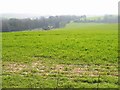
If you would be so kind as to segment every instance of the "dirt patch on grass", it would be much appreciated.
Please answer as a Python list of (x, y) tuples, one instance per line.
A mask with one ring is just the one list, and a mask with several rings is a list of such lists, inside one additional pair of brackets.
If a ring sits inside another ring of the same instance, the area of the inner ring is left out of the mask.
[(8, 63), (10, 64), (5, 64), (3, 70), (7, 72), (19, 72), (28, 67), (27, 66), (26, 64), (14, 63)]
[(74, 73), (78, 74), (86, 72), (87, 71), (80, 69), (82, 68), (75, 68), (71, 71)]
[[(103, 65), (74, 65), (72, 64), (70, 65), (59, 64), (54, 66), (54, 70), (52, 71), (55, 71), (60, 72), (58, 73), (66, 76), (72, 75), (75, 76), (73, 75), (78, 76), (90, 76), (93, 77), (91, 76), (95, 77), (101, 75), (105, 75), (118, 76), (118, 72), (115, 70), (108, 68), (103, 68)], [(109, 67), (117, 68), (114, 66), (110, 66), (112, 65), (108, 66)]]
[[(55, 65), (47, 64), (45, 63), (40, 60), (36, 60), (38, 61), (35, 61), (30, 64), (14, 63), (8, 63), (3, 66), (4, 67), (3, 70), (4, 72), (17, 73), (22, 73), (24, 72), (28, 74), (31, 73), (31, 74), (44, 75), (53, 75), (53, 74), (55, 75), (60, 74), (64, 76), (70, 76), (68, 75), (72, 76), (70, 75), (75, 76), (91, 76), (95, 77), (93, 76), (105, 75), (118, 76), (118, 73), (116, 67), (117, 66), (106, 66), (110, 68), (106, 68), (105, 66), (101, 65), (76, 65), (70, 64), (72, 65), (58, 64), (53, 64)], [(114, 68), (116, 69), (114, 70), (113, 68)], [(112, 69), (111, 67), (112, 67), (113, 67)]]
[(55, 70), (62, 71), (64, 70), (64, 65), (56, 65), (55, 68)]
[(35, 61), (31, 63), (31, 67), (34, 68), (44, 65), (42, 63), (42, 61), (38, 60), (40, 61)]

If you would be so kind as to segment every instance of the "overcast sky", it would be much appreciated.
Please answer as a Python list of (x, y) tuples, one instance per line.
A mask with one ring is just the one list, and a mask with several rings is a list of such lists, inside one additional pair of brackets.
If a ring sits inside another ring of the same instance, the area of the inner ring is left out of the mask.
[(118, 1), (120, 0), (0, 0), (0, 13), (10, 13), (27, 14), (31, 14), (48, 15), (85, 15), (83, 14), (88, 15), (98, 15), (113, 14), (117, 14), (118, 12)]

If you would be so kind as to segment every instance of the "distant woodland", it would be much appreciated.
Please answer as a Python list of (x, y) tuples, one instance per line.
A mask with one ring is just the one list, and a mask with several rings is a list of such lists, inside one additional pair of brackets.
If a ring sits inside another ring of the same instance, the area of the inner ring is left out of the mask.
[(84, 23), (117, 23), (118, 21), (118, 20), (117, 16), (111, 15), (107, 15), (99, 17), (88, 17), (85, 15), (81, 16), (55, 16), (43, 17), (37, 18), (31, 19), (33, 18), (17, 19), (16, 18), (4, 19), (6, 18), (2, 19), (2, 31), (4, 32), (17, 31), (30, 30), (39, 29), (44, 30), (48, 30), (56, 28), (60, 28), (65, 27), (65, 25), (71, 22)]

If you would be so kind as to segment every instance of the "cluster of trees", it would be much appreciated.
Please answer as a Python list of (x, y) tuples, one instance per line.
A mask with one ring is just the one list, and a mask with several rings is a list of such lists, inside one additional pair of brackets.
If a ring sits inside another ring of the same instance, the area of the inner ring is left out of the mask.
[(71, 21), (72, 21), (76, 20), (80, 18), (80, 16), (50, 16), (47, 18), (43, 17), (34, 19), (26, 18), (28, 19), (17, 19), (13, 18), (9, 19), (3, 19), (2, 22), (2, 30), (3, 32), (12, 31), (16, 31), (27, 30), (39, 28), (38, 29), (48, 30), (54, 28), (58, 28), (63, 27), (68, 23)]
[(84, 14), (83, 16), (50, 16), (46, 18), (44, 17), (33, 19), (28, 18), (26, 19), (17, 19), (13, 18), (9, 19), (2, 19), (2, 30), (3, 32), (16, 31), (26, 30), (35, 29), (39, 29), (48, 30), (50, 29), (63, 27), (68, 23), (72, 22), (70, 21), (75, 22), (81, 22), (88, 23), (93, 22), (102, 23), (100, 22), (105, 23), (116, 23), (117, 21), (117, 16), (108, 15), (103, 17), (104, 18), (92, 19), (92, 20), (87, 18)]

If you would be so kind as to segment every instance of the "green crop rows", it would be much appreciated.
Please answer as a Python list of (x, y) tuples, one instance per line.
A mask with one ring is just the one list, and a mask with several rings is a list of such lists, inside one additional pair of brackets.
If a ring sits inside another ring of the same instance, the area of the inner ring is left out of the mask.
[(3, 74), (2, 83), (3, 81), (3, 88), (38, 88), (93, 88), (117, 88), (118, 86), (118, 35), (117, 24), (98, 24), (94, 23), (90, 24), (86, 23), (70, 23), (64, 28), (57, 29), (53, 30), (43, 31), (42, 30), (38, 31), (33, 31), (11, 32), (4, 32), (2, 35), (2, 46), (3, 44), (2, 51)]

